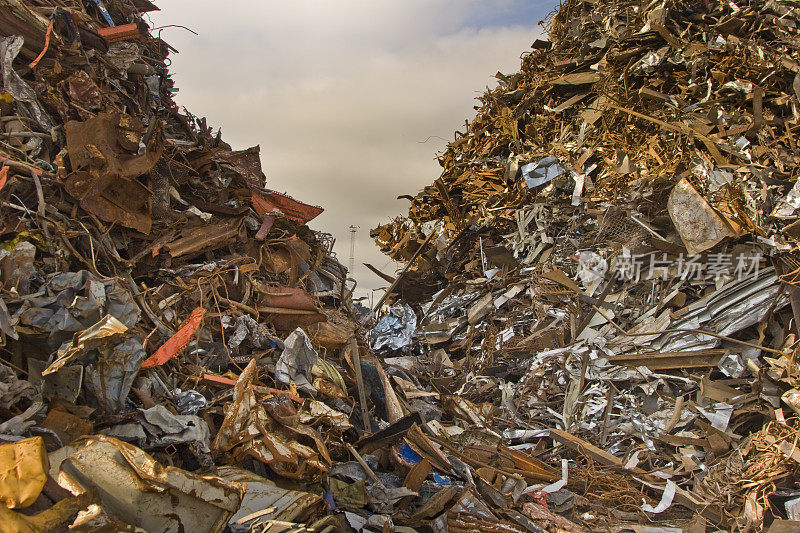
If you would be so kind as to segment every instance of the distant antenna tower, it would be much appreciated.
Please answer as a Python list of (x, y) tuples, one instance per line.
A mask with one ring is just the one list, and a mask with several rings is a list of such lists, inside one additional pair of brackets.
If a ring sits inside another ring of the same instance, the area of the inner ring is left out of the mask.
[(353, 225), (349, 227), (351, 235), (350, 244), (349, 267), (348, 272), (351, 277), (353, 276), (354, 266), (355, 244), (355, 240), (357, 229), (360, 227)]

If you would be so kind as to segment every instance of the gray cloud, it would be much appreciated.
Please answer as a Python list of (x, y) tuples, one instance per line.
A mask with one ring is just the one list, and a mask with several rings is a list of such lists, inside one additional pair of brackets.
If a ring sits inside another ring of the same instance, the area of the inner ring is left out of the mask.
[(473, 113), (474, 98), (494, 82), (495, 71), (517, 71), (520, 55), (540, 33), (537, 27), (498, 23), (482, 28), (464, 26), (495, 6), (498, 12), (514, 12), (517, 0), (372, 0), (310, 1), (211, 2), (204, 0), (176, 0), (163, 5), (164, 11), (152, 15), (154, 25), (183, 24), (201, 34), (197, 36), (176, 28), (165, 29), (162, 37), (180, 51), (172, 57), (172, 71), (180, 91), (176, 101), (222, 128), (225, 139), (238, 149), (260, 143), (268, 186), (307, 202), (323, 206), (327, 210), (310, 225), (337, 237), (336, 252), (344, 265), (349, 257), (349, 225), (358, 225), (355, 274), (361, 295), (386, 284), (360, 265), (367, 261), (391, 273), (396, 267), (378, 251), (368, 236), (369, 229), (404, 212), (409, 203), (395, 196), (415, 193), (441, 173), (434, 156)]

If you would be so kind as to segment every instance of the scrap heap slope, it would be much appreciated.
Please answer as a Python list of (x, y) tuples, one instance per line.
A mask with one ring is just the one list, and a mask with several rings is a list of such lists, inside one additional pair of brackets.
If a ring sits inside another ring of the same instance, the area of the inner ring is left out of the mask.
[(449, 398), (436, 428), (468, 457), (477, 446), (501, 437), (547, 462), (569, 459), (568, 484), (548, 494), (547, 501), (559, 506), (573, 494), (571, 517), (593, 527), (643, 515), (666, 525), (691, 516), (719, 526), (758, 530), (779, 519), (800, 520), (797, 443), (800, 388), (797, 347), (800, 312), (800, 152), (797, 147), (800, 112), (799, 10), (794, 1), (685, 1), (565, 0), (548, 22), (548, 40), (536, 40), (515, 74), (497, 74), (498, 86), (480, 97), (476, 115), (439, 156), (443, 174), (413, 198), (407, 215), (375, 228), (371, 234), (384, 253), (407, 266), (392, 282), (388, 299), (391, 321), (410, 325), (404, 354), (383, 354), (410, 367), (424, 368), (428, 390)]

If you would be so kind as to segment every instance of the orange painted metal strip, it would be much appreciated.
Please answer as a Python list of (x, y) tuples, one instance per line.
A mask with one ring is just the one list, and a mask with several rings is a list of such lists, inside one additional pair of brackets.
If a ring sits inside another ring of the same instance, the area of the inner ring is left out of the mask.
[[(276, 389), (275, 388), (253, 385), (253, 390), (260, 393), (272, 395), (283, 395), (288, 397), (301, 405), (303, 403), (303, 399), (289, 391)], [(228, 386), (235, 386), (236, 382), (235, 380), (221, 376), (210, 374), (204, 374), (202, 377), (203, 380), (209, 382), (219, 385)]]
[(184, 325), (151, 356), (142, 363), (141, 368), (147, 368), (162, 365), (177, 355), (184, 349), (198, 329), (205, 314), (205, 309), (199, 307), (192, 311), (191, 315)]

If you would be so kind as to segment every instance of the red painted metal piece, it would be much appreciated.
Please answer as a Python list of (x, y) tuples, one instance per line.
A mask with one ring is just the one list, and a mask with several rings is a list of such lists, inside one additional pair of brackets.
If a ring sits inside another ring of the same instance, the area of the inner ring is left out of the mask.
[(265, 314), (265, 319), (270, 322), (278, 329), (284, 331), (290, 331), (300, 326), (309, 325), (326, 321), (326, 316), (320, 312), (311, 296), (301, 288), (283, 287), (276, 287), (274, 292), (264, 296), (265, 306), (259, 307), (259, 311)]
[(283, 194), (272, 191), (262, 192), (252, 192), (252, 202), (254, 210), (262, 217), (267, 214), (271, 214), (276, 208), (288, 218), (304, 224), (315, 218), (323, 212), (323, 208), (303, 203)]
[(136, 23), (131, 23), (112, 27), (107, 27), (97, 30), (99, 34), (105, 38), (110, 43), (132, 39), (140, 36), (140, 31)]

